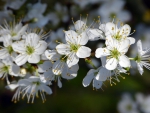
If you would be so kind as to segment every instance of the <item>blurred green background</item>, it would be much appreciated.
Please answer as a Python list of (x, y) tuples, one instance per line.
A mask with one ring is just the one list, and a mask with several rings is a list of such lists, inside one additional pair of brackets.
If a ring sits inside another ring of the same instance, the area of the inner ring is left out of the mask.
[[(133, 66), (132, 70), (130, 75), (123, 75), (126, 79), (119, 78), (121, 82), (115, 86), (110, 86), (109, 81), (104, 83), (106, 84), (102, 86), (102, 90), (95, 91), (92, 87), (92, 83), (88, 88), (83, 88), (82, 81), (89, 69), (89, 68), (86, 64), (82, 58), (79, 63), (80, 67), (78, 75), (75, 79), (67, 81), (68, 80), (62, 80), (63, 85), (62, 88), (58, 88), (55, 82), (51, 87), (53, 91), (53, 95), (47, 95), (46, 97), (47, 101), (43, 104), (41, 98), (35, 99), (34, 104), (28, 104), (26, 99), (18, 101), (15, 105), (11, 100), (14, 93), (6, 89), (5, 90), (6, 82), (3, 80), (0, 81), (0, 113), (35, 113), (33, 112), (42, 113), (118, 113), (117, 108), (117, 104), (121, 97), (122, 93), (128, 92), (133, 95), (137, 93), (137, 92), (141, 92), (145, 94), (150, 94), (150, 72), (146, 69), (142, 76), (138, 73), (137, 68)], [(100, 15), (96, 11), (106, 2), (110, 2), (110, 0), (103, 1), (99, 0), (93, 3), (89, 2), (91, 0), (88, 0), (85, 6), (80, 6), (84, 0), (81, 0), (77, 3), (73, 1), (67, 0), (41, 0), (41, 2), (47, 4), (47, 7), (43, 15), (46, 15), (52, 12), (59, 15), (58, 18), (61, 20), (53, 24), (54, 18), (48, 21), (45, 26), (41, 27), (47, 31), (50, 29), (54, 31), (62, 27), (67, 30), (71, 24), (73, 25), (71, 18), (73, 17), (75, 21), (79, 19), (81, 14), (86, 17), (87, 12), (89, 14), (89, 18), (88, 23), (91, 23), (91, 20)], [(122, 9), (127, 10), (130, 14), (131, 18), (125, 22), (130, 25), (133, 31), (135, 28), (136, 32), (132, 36), (137, 39), (141, 39), (144, 41), (150, 40), (146, 38), (150, 38), (150, 36), (145, 36), (145, 31), (149, 30), (150, 26), (150, 0), (126, 0), (124, 5)], [(24, 17), (28, 13), (27, 4), (34, 4), (38, 2), (37, 0), (26, 0), (24, 4), (20, 8), (16, 10), (8, 8), (7, 9), (11, 10), (15, 17), (16, 18), (20, 18)], [(68, 20), (63, 21), (62, 19), (65, 14), (62, 12), (58, 11), (53, 7), (58, 3), (67, 9)], [(3, 1), (5, 0), (0, 0), (0, 8), (2, 12), (7, 1), (9, 6), (9, 0)], [(89, 42), (88, 45), (92, 47), (97, 44), (105, 42), (103, 41), (99, 41), (97, 42)], [(131, 47), (132, 50), (127, 53), (130, 57), (136, 51), (134, 47)], [(96, 47), (92, 50), (95, 51)], [(61, 37), (64, 38), (64, 36)], [(100, 60), (97, 61), (100, 62)], [(72, 9), (73, 6), (73, 11)], [(145, 26), (143, 27), (140, 26)]]

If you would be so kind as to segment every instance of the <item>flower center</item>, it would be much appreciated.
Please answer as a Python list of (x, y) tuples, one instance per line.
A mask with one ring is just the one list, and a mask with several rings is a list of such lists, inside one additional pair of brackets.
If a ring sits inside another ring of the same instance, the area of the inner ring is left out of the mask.
[(11, 35), (12, 37), (17, 35), (17, 33), (13, 31), (12, 30)]
[(133, 59), (137, 62), (140, 62), (141, 61), (141, 57), (138, 55)]
[(70, 47), (71, 51), (76, 52), (78, 51), (76, 50), (78, 50), (80, 46), (75, 44), (70, 44)]
[(13, 50), (12, 46), (8, 46), (7, 49), (9, 54), (10, 54), (14, 51)]
[(118, 34), (121, 32), (119, 31), (118, 30), (117, 35), (116, 33), (113, 37), (117, 40), (120, 40), (122, 37), (122, 35)]
[(113, 51), (112, 49), (110, 53), (112, 57), (118, 60), (119, 55), (120, 57), (120, 52), (116, 49), (118, 48), (114, 48)]
[(29, 56), (30, 55), (33, 53), (34, 53), (34, 47), (30, 46), (26, 46), (26, 52)]
[(2, 66), (2, 71), (5, 72), (9, 72), (9, 66), (4, 66), (3, 68)]
[(32, 82), (32, 84), (39, 85), (40, 85), (40, 82), (38, 81), (36, 82)]

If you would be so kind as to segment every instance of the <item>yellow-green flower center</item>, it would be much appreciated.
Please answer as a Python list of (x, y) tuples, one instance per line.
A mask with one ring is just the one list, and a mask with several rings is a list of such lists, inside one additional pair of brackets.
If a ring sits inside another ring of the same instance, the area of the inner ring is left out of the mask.
[(116, 40), (120, 40), (122, 37), (122, 35), (120, 35), (120, 32), (116, 32), (118, 33), (113, 36)]
[(12, 30), (11, 35), (12, 37), (17, 35), (17, 33), (13, 31)]
[(110, 51), (111, 57), (112, 57), (118, 60), (119, 55), (120, 57), (120, 52), (116, 49), (118, 48), (114, 48), (114, 49)]
[(70, 50), (74, 52), (77, 52), (80, 46), (75, 44), (70, 44)]
[(5, 72), (9, 72), (9, 66), (4, 66), (3, 68), (2, 66), (2, 71)]
[(13, 50), (12, 46), (8, 46), (7, 49), (9, 54), (10, 54), (14, 51)]
[(137, 62), (140, 62), (141, 61), (141, 57), (138, 55), (133, 59)]
[(35, 50), (34, 51), (34, 47), (30, 46), (26, 46), (26, 53), (29, 55), (33, 54)]
[(40, 85), (40, 82), (38, 81), (36, 82), (32, 82), (32, 84), (39, 85)]

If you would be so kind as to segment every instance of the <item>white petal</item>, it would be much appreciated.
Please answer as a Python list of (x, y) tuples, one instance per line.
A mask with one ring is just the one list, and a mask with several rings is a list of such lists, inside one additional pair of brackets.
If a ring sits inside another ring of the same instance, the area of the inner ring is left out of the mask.
[(18, 33), (22, 35), (24, 34), (27, 29), (28, 25), (27, 23), (26, 25), (21, 28)]
[(43, 51), (45, 51), (47, 47), (47, 43), (44, 41), (39, 41), (37, 45), (35, 47), (35, 53), (37, 54), (41, 54), (45, 52)]
[(26, 37), (26, 43), (29, 47), (30, 46), (36, 47), (40, 39), (40, 38), (37, 34), (33, 33), (29, 33)]
[(53, 61), (57, 61), (56, 60), (60, 59), (61, 55), (60, 57), (60, 53), (59, 55), (56, 50), (47, 50), (45, 51), (45, 55), (49, 60)]
[(91, 54), (91, 49), (87, 47), (83, 46), (81, 46), (78, 50), (76, 54), (79, 58), (85, 58), (90, 56)]
[(122, 52), (122, 54), (125, 54), (128, 50), (130, 46), (130, 42), (127, 38), (126, 40), (121, 41), (118, 47), (116, 48), (120, 51), (118, 52)]
[(62, 75), (62, 78), (68, 79), (72, 79), (76, 77), (77, 76), (77, 72), (79, 68), (78, 64), (74, 65), (73, 66), (69, 68), (69, 66), (65, 71), (64, 69), (61, 75)]
[(103, 67), (104, 66), (106, 65), (106, 57), (101, 57), (101, 61)]
[(77, 44), (82, 45), (88, 44), (87, 43), (89, 39), (87, 32), (82, 32), (79, 36), (78, 34), (77, 40)]
[(141, 75), (143, 74), (144, 70), (143, 71), (143, 66), (139, 63), (137, 63), (138, 70)]
[(40, 55), (36, 54), (33, 54), (28, 57), (28, 62), (31, 63), (38, 63), (40, 60)]
[(106, 56), (110, 55), (110, 51), (106, 48), (98, 48), (97, 50), (96, 48), (95, 56), (98, 58), (105, 56)]
[(82, 29), (86, 26), (85, 22), (84, 22), (80, 20), (76, 21), (74, 25), (76, 30), (78, 31)]
[(135, 38), (130, 37), (126, 38), (130, 40), (130, 44), (134, 44), (135, 42)]
[(70, 44), (71, 43), (76, 44), (77, 43), (77, 39), (78, 35), (75, 31), (71, 30), (67, 31), (65, 31), (65, 38), (67, 43)]
[(66, 55), (69, 53), (70, 53), (70, 46), (67, 44), (60, 44), (56, 46), (56, 49), (59, 54)]
[(14, 64), (10, 67), (9, 74), (15, 76), (19, 76), (20, 68), (20, 67)]
[(102, 85), (103, 82), (101, 81), (99, 81), (94, 78), (93, 83), (93, 87), (97, 89), (100, 89)]
[(89, 86), (91, 82), (94, 77), (94, 73), (96, 72), (94, 69), (90, 69), (87, 74), (83, 80), (83, 82), (82, 83), (84, 87), (85, 87)]
[(12, 44), (12, 40), (10, 35), (4, 35), (3, 38), (3, 43), (5, 47), (11, 46)]
[(108, 35), (112, 35), (117, 31), (117, 27), (114, 23), (110, 22), (109, 22), (107, 23), (106, 24), (106, 28), (105, 26), (106, 30), (106, 34), (105, 32), (106, 36)]
[(58, 77), (58, 81), (57, 81), (58, 83), (58, 87), (61, 88), (62, 86), (62, 84), (60, 80), (60, 77)]
[(18, 81), (19, 86), (27, 86), (31, 84), (31, 82), (27, 79), (22, 79)]
[(101, 67), (98, 73), (95, 78), (97, 79), (95, 80), (104, 81), (108, 78), (106, 77), (109, 77), (111, 76), (111, 71), (106, 69), (105, 67)]
[(130, 61), (128, 57), (124, 55), (121, 55), (119, 58), (119, 63), (121, 67), (130, 67)]
[(101, 39), (99, 38), (103, 38), (102, 32), (103, 33), (101, 30), (97, 29), (90, 29), (88, 32), (88, 36), (90, 41), (95, 41)]
[(0, 52), (0, 59), (4, 59), (8, 57), (9, 56), (10, 56), (7, 49), (3, 48), (5, 49), (1, 49)]
[(106, 69), (110, 70), (114, 70), (117, 66), (118, 62), (117, 59), (113, 58), (109, 59), (107, 59), (106, 62), (106, 66), (105, 64)]
[(106, 27), (105, 29), (106, 25), (107, 24), (101, 24), (99, 27), (99, 29), (105, 33), (106, 31)]
[(40, 90), (44, 90), (47, 94), (51, 95), (49, 94), (52, 94), (52, 92), (51, 88), (45, 85), (41, 85), (41, 87), (42, 89)]
[(28, 56), (25, 54), (21, 54), (16, 57), (15, 62), (18, 66), (20, 66), (26, 63), (28, 59)]
[(75, 54), (77, 53), (72, 53), (68, 56), (67, 60), (67, 64), (69, 68), (70, 67), (78, 63), (79, 61), (79, 57)]
[(60, 75), (61, 74), (63, 70), (65, 70), (67, 65), (66, 64), (66, 63), (59, 60), (57, 61), (53, 64), (52, 70), (55, 75)]
[(12, 44), (12, 46), (13, 50), (19, 53), (25, 53), (26, 49), (25, 45), (25, 41), (23, 40), (15, 42)]
[(17, 84), (11, 84), (5, 87), (8, 89), (14, 90), (20, 85)]
[(121, 28), (120, 33), (121, 34), (125, 34), (123, 35), (128, 36), (130, 34), (131, 28), (128, 24), (126, 24)]
[(141, 56), (143, 52), (141, 40), (138, 40), (137, 44), (138, 52)]
[(45, 72), (49, 70), (52, 69), (52, 65), (54, 65), (49, 61), (44, 61), (44, 63), (39, 65), (38, 66), (38, 72), (42, 72), (40, 73)]

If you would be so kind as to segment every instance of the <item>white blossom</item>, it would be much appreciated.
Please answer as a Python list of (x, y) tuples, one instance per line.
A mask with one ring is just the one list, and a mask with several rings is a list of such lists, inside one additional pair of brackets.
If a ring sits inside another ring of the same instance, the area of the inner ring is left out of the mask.
[(13, 63), (12, 59), (8, 57), (9, 58), (4, 59), (0, 61), (0, 78), (4, 78), (2, 79), (6, 78), (7, 84), (11, 84), (10, 83), (8, 79), (8, 75), (15, 76), (19, 76), (20, 71), (20, 67)]
[(112, 38), (111, 38), (107, 40), (106, 41), (106, 47), (104, 48), (98, 48), (96, 51), (95, 57), (96, 56), (98, 58), (105, 56), (107, 56), (107, 59), (105, 67), (109, 70), (112, 70), (116, 69), (116, 68), (118, 64), (122, 67), (126, 67), (124, 68), (130, 67), (130, 62), (129, 58), (124, 54), (127, 52), (130, 45), (130, 41), (128, 40), (126, 40), (119, 42), (116, 40)]
[(124, 5), (125, 5), (125, 1), (123, 0), (111, 0), (108, 2), (103, 2), (102, 4), (97, 11), (99, 12), (97, 13), (101, 16), (101, 20), (104, 22), (110, 21), (109, 18), (114, 18), (114, 16), (119, 19), (123, 22), (129, 21), (131, 19), (131, 15), (129, 11), (123, 9)]
[(3, 43), (4, 47), (1, 47), (0, 52), (0, 59), (5, 59), (9, 57), (10, 57), (14, 60), (17, 55), (16, 51), (15, 53), (12, 47), (12, 39), (10, 35), (8, 34), (9, 35), (4, 35), (3, 38)]
[(17, 84), (11, 84), (6, 87), (9, 89), (14, 89), (19, 88), (16, 91), (16, 92), (13, 97), (12, 100), (12, 102), (13, 100), (16, 104), (17, 100), (18, 102), (22, 94), (22, 100), (26, 95), (27, 97), (28, 104), (30, 102), (30, 98), (32, 103), (34, 102), (34, 98), (36, 97), (40, 97), (39, 96), (40, 93), (43, 102), (47, 101), (46, 100), (45, 94), (43, 93), (46, 93), (50, 95), (51, 93), (52, 95), (52, 91), (51, 88), (46, 85), (48, 84), (43, 83), (40, 79), (40, 78), (36, 76), (31, 76), (33, 77), (29, 77), (28, 79), (23, 79), (19, 80)]
[(143, 66), (150, 70), (150, 65), (149, 60), (150, 62), (149, 58), (150, 60), (150, 48), (146, 49), (144, 49), (143, 50), (141, 41), (140, 39), (137, 43), (138, 52), (138, 56), (137, 56), (133, 59), (136, 61), (139, 73), (142, 75), (144, 71), (143, 68)]
[(65, 38), (67, 43), (65, 44), (60, 44), (56, 46), (56, 49), (58, 53), (62, 55), (66, 55), (67, 57), (67, 65), (70, 67), (78, 63), (79, 59), (80, 58), (84, 58), (89, 57), (91, 53), (91, 49), (85, 46), (84, 46), (88, 41), (88, 37), (85, 37), (85, 35), (86, 35), (84, 31), (82, 34), (78, 35), (75, 31), (69, 30), (70, 31), (65, 31)]
[(47, 43), (44, 41), (39, 39), (41, 38), (36, 34), (34, 33), (31, 33), (27, 34), (27, 35), (25, 40), (18, 41), (13, 43), (12, 46), (14, 50), (15, 51), (19, 53), (19, 54), (16, 58), (15, 60), (16, 64), (20, 66), (24, 64), (28, 61), (30, 63), (34, 63), (34, 64), (39, 62), (40, 60), (40, 55), (44, 53), (44, 52), (47, 47)]
[(139, 111), (138, 111), (136, 102), (134, 102), (129, 94), (125, 94), (121, 97), (123, 98), (119, 101), (118, 105), (118, 109), (119, 113), (139, 113)]
[(1, 37), (0, 36), (0, 41), (4, 41), (3, 40), (5, 36), (6, 35), (10, 35), (13, 41), (14, 40), (20, 40), (22, 35), (25, 33), (28, 26), (27, 24), (23, 26), (21, 22), (20, 21), (17, 25), (15, 22), (15, 20), (10, 26), (5, 20), (5, 22), (4, 26), (1, 26), (0, 24), (0, 29), (1, 27), (0, 31)]

